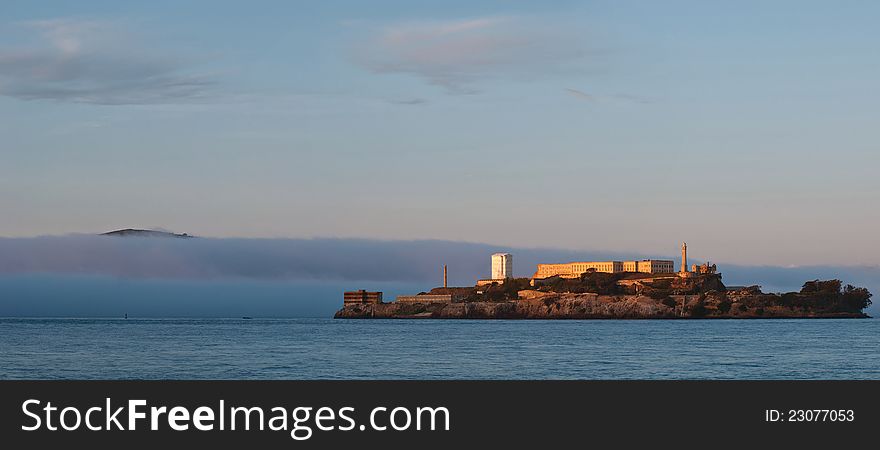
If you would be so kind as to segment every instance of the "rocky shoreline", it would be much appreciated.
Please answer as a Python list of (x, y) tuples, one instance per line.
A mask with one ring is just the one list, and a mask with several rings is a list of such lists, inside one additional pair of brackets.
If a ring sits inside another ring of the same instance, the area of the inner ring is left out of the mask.
[(594, 319), (738, 319), (799, 318), (869, 318), (863, 312), (832, 311), (820, 311), (795, 304), (786, 305), (779, 301), (779, 296), (774, 294), (746, 294), (712, 293), (697, 295), (673, 295), (660, 299), (642, 295), (603, 295), (588, 293), (548, 293), (529, 290), (519, 292), (519, 299), (496, 302), (420, 303), (390, 303), (346, 305), (335, 314), (334, 318), (359, 319)]

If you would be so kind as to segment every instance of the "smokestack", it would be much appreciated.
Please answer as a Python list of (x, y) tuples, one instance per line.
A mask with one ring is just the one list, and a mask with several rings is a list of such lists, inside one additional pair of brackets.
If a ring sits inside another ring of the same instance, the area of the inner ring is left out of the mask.
[(448, 265), (444, 264), (443, 269), (443, 286), (444, 288), (448, 287), (447, 282), (447, 266)]

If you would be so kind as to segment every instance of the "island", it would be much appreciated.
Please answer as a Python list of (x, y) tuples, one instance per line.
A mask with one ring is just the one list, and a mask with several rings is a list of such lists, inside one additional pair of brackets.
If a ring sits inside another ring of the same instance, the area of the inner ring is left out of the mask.
[(121, 229), (99, 234), (102, 236), (125, 237), (136, 237), (179, 238), (191, 238), (194, 237), (186, 233), (179, 233), (181, 234), (165, 231), (142, 229), (129, 228), (125, 229)]
[(664, 260), (578, 262), (559, 264), (539, 264), (533, 278), (517, 278), (508, 276), (512, 271), (512, 255), (505, 253), (492, 255), (492, 278), (480, 280), (472, 287), (446, 287), (446, 269), (444, 265), (444, 286), (414, 295), (398, 296), (394, 302), (383, 302), (382, 292), (352, 291), (345, 293), (343, 306), (333, 317), (346, 319), (728, 319), (809, 318), (868, 318), (864, 311), (871, 303), (871, 294), (867, 289), (846, 284), (838, 279), (806, 281), (798, 292), (764, 293), (759, 286), (725, 286), (715, 266), (707, 264), (687, 266), (686, 244), (682, 244), (682, 270), (674, 272), (672, 261)]

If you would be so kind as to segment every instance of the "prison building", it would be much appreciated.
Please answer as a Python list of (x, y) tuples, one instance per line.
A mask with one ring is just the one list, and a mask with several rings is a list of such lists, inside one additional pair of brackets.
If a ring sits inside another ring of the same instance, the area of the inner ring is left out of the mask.
[(558, 276), (564, 278), (577, 278), (589, 271), (608, 273), (634, 272), (649, 273), (674, 273), (674, 262), (670, 260), (642, 260), (640, 261), (609, 261), (575, 262), (556, 264), (538, 264), (537, 269), (533, 277), (538, 279)]
[(673, 273), (675, 269), (674, 266), (674, 261), (670, 260), (655, 260), (647, 259), (640, 261), (636, 261), (637, 265), (635, 272), (650, 273)]
[(612, 273), (616, 273), (623, 272), (623, 262), (619, 261), (600, 261), (598, 262), (575, 262), (556, 264), (538, 264), (536, 272), (532, 278), (546, 278), (554, 276), (559, 276), (565, 278), (576, 278), (588, 271), (593, 270), (597, 272)]

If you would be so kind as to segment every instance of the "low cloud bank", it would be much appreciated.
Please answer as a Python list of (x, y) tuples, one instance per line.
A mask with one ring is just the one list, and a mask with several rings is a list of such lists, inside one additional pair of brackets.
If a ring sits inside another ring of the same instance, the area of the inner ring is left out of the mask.
[(141, 278), (169, 278), (202, 279), (235, 277), (253, 279), (291, 280), (296, 279), (359, 280), (421, 282), (441, 279), (443, 263), (449, 266), (450, 280), (459, 283), (472, 283), (476, 278), (489, 276), (489, 254), (498, 251), (515, 252), (517, 275), (529, 276), (537, 262), (576, 259), (580, 257), (611, 257), (601, 253), (578, 253), (561, 250), (531, 249), (514, 249), (483, 244), (431, 240), (411, 241), (386, 241), (362, 239), (273, 239), (203, 238), (185, 239), (69, 235), (28, 238), (0, 238), (0, 274), (47, 273), (106, 275)]
[[(519, 276), (530, 276), (538, 262), (570, 261), (581, 259), (616, 259), (650, 257), (676, 258), (670, 255), (639, 255), (553, 249), (508, 248), (486, 244), (431, 240), (407, 241), (387, 241), (363, 239), (281, 239), (197, 238), (193, 239), (117, 237), (81, 235), (25, 238), (0, 238), (0, 275), (44, 273), (98, 275), (122, 277), (202, 280), (219, 279), (284, 280), (365, 280), (440, 284), (443, 264), (448, 264), (451, 284), (470, 285), (478, 278), (489, 276), (489, 255), (497, 251), (508, 251), (514, 254), (515, 273)], [(841, 278), (844, 282), (865, 286), (877, 293), (880, 288), (880, 267), (805, 266), (792, 268), (734, 265), (718, 263), (728, 285), (759, 284), (769, 291), (797, 289), (807, 280), (818, 278)]]

